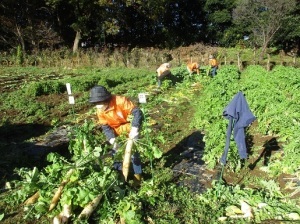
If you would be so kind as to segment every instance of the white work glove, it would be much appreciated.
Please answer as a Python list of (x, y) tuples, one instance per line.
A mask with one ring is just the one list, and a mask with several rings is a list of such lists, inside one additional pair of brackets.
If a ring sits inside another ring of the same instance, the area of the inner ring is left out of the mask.
[(115, 138), (111, 138), (110, 140), (109, 138), (109, 142), (112, 146), (115, 142)]
[(136, 127), (132, 127), (130, 133), (129, 134), (129, 138), (132, 139), (137, 139), (139, 135), (138, 128)]
[(112, 151), (112, 152), (113, 157), (116, 153), (119, 147), (119, 143), (118, 145), (115, 138), (111, 138), (110, 140), (109, 138), (109, 143), (113, 146)]

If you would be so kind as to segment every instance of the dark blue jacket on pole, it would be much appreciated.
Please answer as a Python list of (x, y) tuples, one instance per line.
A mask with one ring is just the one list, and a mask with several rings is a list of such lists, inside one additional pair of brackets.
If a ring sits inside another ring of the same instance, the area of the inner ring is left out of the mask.
[(241, 159), (247, 159), (247, 151), (245, 137), (244, 128), (250, 125), (256, 118), (252, 113), (244, 96), (241, 91), (236, 94), (232, 100), (225, 108), (223, 112), (223, 117), (229, 120), (227, 131), (226, 143), (224, 151), (220, 161), (225, 166), (230, 143), (230, 138), (233, 129), (233, 134), (235, 142), (236, 142), (239, 153)]

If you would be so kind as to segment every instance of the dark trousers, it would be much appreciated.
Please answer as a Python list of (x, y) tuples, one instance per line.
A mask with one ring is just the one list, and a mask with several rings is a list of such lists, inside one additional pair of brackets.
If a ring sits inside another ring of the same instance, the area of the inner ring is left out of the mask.
[(211, 73), (212, 77), (215, 77), (217, 73), (217, 68), (218, 68), (216, 65), (215, 67), (211, 67)]
[[(131, 157), (131, 161), (134, 173), (135, 174), (140, 174), (142, 173), (142, 169), (140, 156), (138, 152), (135, 152)], [(114, 165), (114, 169), (118, 170), (122, 170), (122, 162), (114, 162), (113, 167)]]

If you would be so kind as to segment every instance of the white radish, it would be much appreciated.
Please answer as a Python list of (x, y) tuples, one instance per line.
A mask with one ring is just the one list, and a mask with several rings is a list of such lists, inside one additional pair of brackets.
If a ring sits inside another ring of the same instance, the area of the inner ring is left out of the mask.
[(74, 169), (71, 169), (67, 172), (66, 177), (61, 183), (54, 195), (52, 199), (50, 204), (49, 211), (53, 210), (57, 204), (59, 200), (62, 193), (63, 189), (68, 182), (69, 182), (70, 178), (70, 177), (74, 171)]
[(63, 206), (63, 210), (60, 213), (60, 214), (54, 217), (53, 220), (53, 224), (61, 224), (68, 223), (68, 221), (72, 214), (71, 213), (71, 205), (66, 204)]
[(91, 202), (87, 204), (78, 217), (80, 219), (88, 219), (93, 212), (95, 210), (99, 203), (102, 197), (102, 194), (100, 194), (95, 198), (94, 198)]
[(54, 217), (53, 220), (53, 224), (61, 224), (62, 222), (61, 223), (61, 219), (60, 215), (58, 215)]
[(241, 205), (241, 210), (244, 214), (244, 217), (247, 218), (253, 218), (253, 214), (252, 207), (244, 201), (242, 200), (240, 201)]
[(125, 151), (123, 160), (122, 171), (125, 181), (127, 181), (127, 179), (129, 171), (130, 165), (131, 154), (133, 143), (133, 139), (128, 139)]
[(24, 203), (25, 205), (29, 205), (34, 204), (38, 199), (40, 195), (38, 190), (36, 193), (27, 199)]

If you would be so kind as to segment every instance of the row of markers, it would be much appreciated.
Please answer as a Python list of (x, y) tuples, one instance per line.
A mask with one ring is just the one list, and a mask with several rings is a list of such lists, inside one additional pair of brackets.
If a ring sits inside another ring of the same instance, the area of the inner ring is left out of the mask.
[[(69, 104), (70, 104), (74, 105), (75, 103), (75, 99), (73, 95), (72, 96), (71, 85), (70, 83), (66, 83), (66, 86), (69, 100)], [(146, 103), (147, 101), (146, 96), (149, 94), (145, 93), (139, 93), (138, 95), (139, 103)]]

